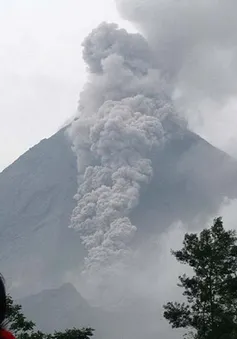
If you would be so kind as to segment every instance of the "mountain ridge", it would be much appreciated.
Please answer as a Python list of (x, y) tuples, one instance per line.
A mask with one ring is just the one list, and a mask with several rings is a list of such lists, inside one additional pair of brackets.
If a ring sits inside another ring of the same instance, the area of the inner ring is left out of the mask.
[[(86, 252), (81, 244), (79, 234), (73, 230), (68, 228), (72, 211), (75, 205), (74, 196), (77, 190), (77, 170), (76, 159), (64, 129), (49, 138), (42, 141), (23, 155), (0, 174), (0, 261), (3, 273), (6, 277), (14, 294), (19, 297), (39, 292), (43, 289), (57, 287), (65, 282), (71, 270), (80, 270)], [(191, 224), (193, 219), (208, 216), (218, 211), (219, 206), (225, 197), (233, 198), (237, 197), (237, 162), (225, 153), (217, 149), (190, 131), (177, 129), (171, 131), (172, 136), (165, 146), (153, 156), (154, 175), (151, 183), (147, 189), (142, 193), (139, 205), (131, 214), (131, 221), (139, 227), (134, 243), (147, 240), (154, 232), (158, 233), (163, 231), (174, 222), (178, 220)]]

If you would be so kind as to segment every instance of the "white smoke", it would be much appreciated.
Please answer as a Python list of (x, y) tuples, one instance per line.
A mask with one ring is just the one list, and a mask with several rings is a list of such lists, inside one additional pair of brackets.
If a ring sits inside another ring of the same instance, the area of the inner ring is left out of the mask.
[[(210, 107), (216, 108), (216, 122), (220, 121), (221, 108), (231, 101), (237, 89), (235, 76), (237, 65), (236, 61), (237, 29), (235, 14), (236, 2), (229, 0), (222, 2), (214, 0), (202, 1), (146, 0), (117, 0), (118, 7), (126, 18), (132, 21), (144, 36), (137, 34), (130, 34), (116, 25), (103, 23), (85, 39), (83, 56), (88, 68), (88, 81), (80, 97), (78, 117), (71, 125), (69, 132), (77, 158), (78, 170), (78, 191), (76, 196), (77, 204), (72, 216), (72, 227), (80, 232), (82, 241), (88, 253), (85, 263), (85, 272), (101, 272), (101, 268), (106, 267), (105, 272), (117, 272), (121, 275), (120, 286), (127, 285), (128, 270), (123, 272), (120, 263), (126, 261), (131, 253), (131, 242), (136, 233), (136, 226), (130, 220), (131, 211), (139, 205), (141, 193), (151, 181), (153, 175), (152, 154), (164, 145), (169, 136), (167, 126), (171, 120), (173, 124), (184, 124), (176, 115), (170, 97), (174, 98), (176, 105), (182, 108), (190, 123), (197, 129), (197, 121), (202, 119), (205, 112), (205, 126), (211, 122), (207, 133), (213, 132), (213, 116)], [(106, 281), (115, 286), (114, 279), (106, 275)], [(93, 276), (92, 280), (96, 287), (97, 281)], [(218, 129), (218, 139), (221, 133)]]
[(176, 103), (187, 119), (192, 129), (219, 147), (236, 155), (236, 133), (234, 127), (237, 121), (236, 115), (237, 107), (236, 101), (237, 83), (236, 79), (237, 69), (237, 22), (236, 18), (237, 4), (235, 0), (150, 0), (116, 0), (117, 6), (124, 18), (134, 23), (137, 28), (146, 38), (154, 54), (154, 58), (160, 69), (173, 86), (174, 96)]
[(72, 216), (72, 227), (80, 232), (82, 241), (88, 253), (85, 263), (86, 271), (101, 271), (101, 265), (109, 267), (113, 263), (124, 259), (130, 251), (129, 245), (136, 232), (136, 226), (132, 224), (129, 218), (130, 213), (139, 203), (139, 199), (142, 188), (149, 184), (153, 174), (151, 152), (163, 145), (168, 136), (163, 126), (164, 122), (171, 117), (173, 121), (179, 121), (168, 98), (158, 70), (153, 65), (148, 45), (142, 36), (138, 34), (129, 34), (115, 25), (103, 23), (91, 33), (84, 43), (84, 58), (88, 66), (88, 82), (80, 96), (79, 112), (77, 120), (73, 122), (69, 131), (77, 158), (79, 176), (78, 180), (79, 188), (76, 196), (77, 204)]
[(160, 64), (160, 68), (169, 75), (169, 77), (174, 79), (175, 84), (187, 91), (189, 86), (189, 90), (197, 95), (199, 93), (201, 97), (212, 98), (215, 100), (226, 100), (230, 96), (235, 95), (237, 86), (236, 80), (237, 60), (237, 50), (236, 46), (237, 42), (237, 26), (236, 17), (237, 3), (233, 0), (220, 1), (216, 0), (182, 0), (178, 1), (174, 0), (116, 0), (119, 9), (124, 17), (133, 22), (143, 33), (146, 37), (149, 44), (155, 53), (156, 62)]

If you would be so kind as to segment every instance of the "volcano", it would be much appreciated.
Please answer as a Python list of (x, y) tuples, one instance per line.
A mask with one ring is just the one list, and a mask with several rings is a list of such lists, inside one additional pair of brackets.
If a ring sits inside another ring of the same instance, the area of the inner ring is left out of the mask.
[[(57, 287), (65, 282), (67, 274), (71, 270), (80, 269), (86, 252), (81, 244), (79, 234), (74, 230), (68, 228), (72, 211), (75, 206), (74, 196), (77, 190), (77, 172), (76, 159), (64, 129), (49, 138), (42, 141), (23, 155), (0, 174), (0, 256), (2, 273), (6, 276), (9, 286), (15, 296), (21, 297), (42, 291), (44, 289)], [(146, 190), (142, 193), (139, 205), (131, 214), (132, 221), (139, 228), (134, 241), (144, 241), (154, 234), (161, 233), (176, 220), (180, 220), (192, 227), (193, 220), (202, 220), (217, 213), (225, 197), (232, 198), (237, 198), (237, 162), (229, 156), (190, 131), (177, 129), (172, 131), (172, 137), (161, 150), (154, 154), (153, 161), (155, 170), (155, 174), (152, 181)]]

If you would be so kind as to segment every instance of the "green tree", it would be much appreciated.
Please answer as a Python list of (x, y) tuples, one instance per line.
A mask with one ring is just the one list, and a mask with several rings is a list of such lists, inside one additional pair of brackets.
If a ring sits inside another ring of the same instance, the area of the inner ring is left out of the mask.
[(89, 339), (93, 334), (93, 330), (89, 328), (81, 329), (80, 330), (75, 328), (74, 329), (70, 329), (63, 332), (55, 332), (51, 338), (54, 339)]
[(7, 298), (7, 309), (6, 320), (7, 326), (18, 338), (21, 337), (25, 337), (29, 336), (34, 333), (35, 325), (32, 321), (28, 321), (22, 312), (22, 307), (19, 305), (14, 303), (12, 298), (8, 295)]
[(6, 324), (9, 329), (13, 332), (17, 339), (90, 339), (93, 335), (94, 331), (90, 328), (76, 329), (77, 328), (68, 329), (63, 332), (56, 332), (53, 334), (46, 334), (40, 331), (37, 331), (34, 322), (27, 320), (22, 311), (21, 305), (15, 304), (10, 296), (7, 296), (7, 309)]
[(180, 263), (189, 265), (195, 274), (190, 277), (185, 274), (179, 277), (179, 282), (178, 286), (184, 289), (183, 295), (186, 299), (186, 303), (170, 302), (164, 306), (164, 316), (174, 328), (187, 328), (194, 339), (228, 339), (237, 338), (237, 240), (235, 231), (227, 231), (224, 229), (222, 219), (218, 218), (214, 222), (212, 227), (208, 229), (204, 229), (200, 234), (186, 234), (183, 243), (183, 248), (178, 251), (172, 251), (172, 253)]

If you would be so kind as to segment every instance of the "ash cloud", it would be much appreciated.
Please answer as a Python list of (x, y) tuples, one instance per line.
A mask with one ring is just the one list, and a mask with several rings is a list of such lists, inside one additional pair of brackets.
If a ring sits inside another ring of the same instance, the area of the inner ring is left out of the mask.
[[(149, 252), (146, 248), (134, 252), (131, 248), (131, 243), (136, 235), (137, 229), (130, 219), (131, 212), (138, 206), (142, 192), (150, 183), (153, 175), (152, 152), (162, 148), (170, 136), (167, 127), (168, 121), (183, 127), (184, 123), (180, 115), (186, 117), (192, 128), (222, 146), (227, 141), (222, 134), (223, 128), (216, 131), (216, 127), (221, 121), (224, 129), (233, 124), (231, 117), (226, 122), (224, 110), (234, 99), (237, 84), (235, 78), (237, 65), (236, 50), (237, 24), (234, 17), (236, 5), (233, 1), (218, 2), (213, 0), (205, 1), (156, 1), (118, 0), (117, 5), (124, 17), (133, 22), (142, 34), (130, 34), (116, 25), (103, 23), (98, 27), (85, 39), (83, 56), (88, 69), (88, 80), (83, 91), (80, 95), (78, 114), (69, 131), (78, 164), (78, 191), (76, 197), (77, 205), (73, 213), (71, 227), (79, 231), (84, 245), (88, 253), (85, 263), (85, 273), (92, 273), (91, 283), (92, 289), (87, 288), (87, 297), (93, 299), (91, 291), (97, 289), (94, 299), (98, 299), (98, 292), (100, 288), (105, 291), (98, 303), (114, 304), (124, 296), (144, 294), (144, 299), (148, 298), (150, 283), (149, 274), (156, 272), (156, 258), (164, 253), (161, 249)], [(159, 281), (164, 281), (164, 285), (153, 289), (153, 294), (160, 295), (173, 288), (168, 286), (165, 277), (170, 270), (160, 272), (158, 264), (155, 282), (159, 286)], [(137, 268), (137, 263), (143, 259), (148, 271)], [(179, 116), (175, 113), (178, 106)], [(101, 279), (102, 267), (104, 271)]]
[[(236, 18), (237, 2), (233, 0), (220, 1), (216, 0), (194, 0), (190, 1), (184, 0), (177, 1), (173, 0), (116, 0), (117, 6), (123, 17), (132, 22), (146, 38), (153, 52), (153, 57), (159, 68), (173, 88), (173, 97), (177, 106), (188, 120), (191, 128), (219, 147), (236, 155), (236, 148), (232, 145), (237, 140), (232, 126), (237, 121), (236, 116), (237, 107), (236, 100), (237, 80), (236, 82), (237, 66), (237, 23)], [(229, 134), (224, 133), (228, 128)]]
[(155, 149), (160, 149), (169, 136), (163, 125), (170, 118), (177, 123), (182, 123), (174, 111), (172, 104), (167, 95), (168, 90), (161, 81), (159, 70), (154, 66), (149, 48), (145, 39), (140, 34), (130, 34), (113, 24), (103, 23), (84, 40), (84, 59), (88, 66), (88, 81), (80, 97), (78, 118), (72, 124), (69, 131), (77, 158), (79, 175), (78, 180), (79, 188), (76, 196), (77, 204), (72, 216), (72, 227), (80, 232), (82, 241), (88, 252), (84, 267), (87, 272), (100, 271), (102, 266), (109, 266), (118, 261), (123, 261), (130, 252), (129, 245), (136, 232), (136, 225), (132, 224), (129, 216), (131, 211), (138, 205), (141, 192), (149, 183), (153, 175), (151, 152)]

